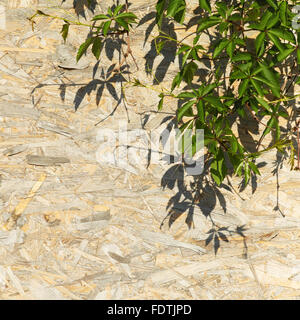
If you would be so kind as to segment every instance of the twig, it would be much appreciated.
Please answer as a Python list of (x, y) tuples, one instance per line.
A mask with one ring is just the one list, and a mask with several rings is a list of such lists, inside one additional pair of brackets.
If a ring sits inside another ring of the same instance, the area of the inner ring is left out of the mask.
[[(112, 74), (119, 72), (121, 68), (124, 63), (125, 61), (126, 63), (126, 58), (130, 55), (132, 58), (137, 68), (138, 71), (139, 69), (139, 68), (135, 58), (132, 51), (131, 47), (131, 43), (129, 33), (130, 32), (126, 30), (126, 32), (125, 32), (127, 36), (126, 38), (127, 50), (123, 55), (124, 55), (123, 59), (121, 61), (118, 67), (115, 67), (112, 72)], [(129, 5), (128, 0), (125, 1), (125, 7), (127, 13)]]

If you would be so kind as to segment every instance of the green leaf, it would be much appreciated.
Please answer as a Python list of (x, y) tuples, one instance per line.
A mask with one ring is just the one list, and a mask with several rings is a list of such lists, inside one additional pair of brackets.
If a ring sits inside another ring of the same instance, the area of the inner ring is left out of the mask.
[(247, 185), (249, 181), (250, 176), (250, 172), (249, 165), (246, 161), (244, 164), (244, 171), (245, 185)]
[(271, 6), (276, 10), (277, 10), (277, 6), (275, 1), (271, 0), (266, 0), (270, 6)]
[(184, 65), (185, 64), (187, 59), (188, 59), (190, 54), (192, 50), (193, 49), (188, 50), (184, 55), (182, 61), (182, 65)]
[(112, 21), (110, 20), (106, 22), (105, 22), (102, 29), (104, 37), (105, 36), (106, 36), (108, 32)]
[(275, 117), (271, 117), (267, 123), (265, 130), (264, 130), (262, 135), (265, 136), (271, 131), (275, 124), (277, 120)]
[(210, 169), (210, 170), (212, 177), (217, 184), (218, 185), (220, 185), (224, 179), (227, 173), (227, 168), (225, 162), (224, 154), (222, 150), (220, 148), (219, 150), (216, 157), (211, 164)]
[(183, 92), (179, 94), (179, 96), (178, 94), (176, 98), (182, 99), (191, 98), (195, 98), (195, 96), (196, 96), (194, 92)]
[(126, 20), (132, 22), (137, 19), (139, 18), (134, 14), (131, 12), (124, 12), (120, 14), (115, 18), (121, 18)]
[(211, 83), (213, 84), (209, 84), (204, 87), (203, 90), (202, 94), (203, 96), (209, 93), (214, 89), (217, 87), (217, 83)]
[(64, 40), (65, 43), (68, 35), (69, 29), (70, 24), (69, 23), (65, 23), (62, 28), (61, 33)]
[(259, 57), (263, 52), (265, 36), (265, 32), (261, 32), (257, 37), (255, 40), (256, 55), (257, 54)]
[(203, 123), (205, 122), (205, 111), (204, 109), (205, 105), (203, 101), (204, 100), (199, 100), (197, 104), (197, 108), (199, 120)]
[(297, 52), (296, 50), (297, 56), (297, 60), (299, 66), (300, 64), (300, 48), (297, 48)]
[(257, 167), (253, 162), (249, 162), (249, 165), (253, 172), (258, 175), (261, 175), (259, 169)]
[(231, 60), (233, 57), (234, 50), (235, 48), (235, 44), (233, 40), (231, 40), (228, 45), (227, 44), (226, 51), (227, 53)]
[(278, 37), (279, 38), (283, 39), (295, 44), (296, 43), (294, 35), (290, 30), (287, 30), (283, 28), (274, 28), (269, 30), (268, 29), (268, 34), (270, 33)]
[(160, 111), (162, 109), (164, 100), (164, 96), (162, 95), (163, 96), (160, 95), (161, 98), (158, 105), (158, 111)]
[(279, 80), (276, 76), (274, 72), (270, 70), (270, 68), (264, 64), (260, 63), (260, 66), (262, 70), (262, 73), (264, 76), (269, 82), (269, 86), (271, 86), (271, 90), (273, 94), (277, 97), (280, 97), (280, 87)]
[(76, 58), (77, 62), (78, 62), (84, 53), (85, 53), (89, 46), (93, 43), (94, 39), (95, 38), (88, 38), (79, 48), (79, 50), (78, 50)]
[(268, 36), (270, 39), (274, 44), (281, 52), (284, 51), (285, 47), (283, 45), (280, 41), (278, 37), (272, 33), (270, 32), (268, 32)]
[(243, 96), (243, 95), (247, 89), (249, 83), (249, 79), (247, 79), (249, 78), (245, 79), (242, 81), (241, 82), (238, 89), (239, 94), (239, 98)]
[(200, 32), (216, 25), (220, 23), (221, 21), (220, 17), (212, 16), (210, 17), (201, 19), (198, 23), (197, 33), (198, 32)]
[(265, 30), (266, 27), (268, 22), (274, 15), (271, 11), (267, 10), (263, 15), (261, 19), (259, 24), (255, 23), (250, 25), (250, 29), (251, 28), (257, 29), (262, 31)]
[(244, 52), (241, 52), (237, 53), (234, 57), (233, 55), (232, 61), (234, 62), (243, 61), (247, 61), (251, 60), (251, 54), (249, 53)]
[(180, 121), (184, 115), (196, 102), (195, 100), (192, 100), (188, 102), (183, 105), (178, 111), (177, 117), (178, 121)]
[(231, 81), (232, 80), (239, 79), (244, 79), (248, 77), (245, 73), (239, 70), (235, 70), (237, 71), (233, 71), (230, 76)]
[(279, 13), (280, 19), (283, 25), (287, 25), (287, 3), (286, 1), (282, 1), (280, 4), (279, 9)]
[(220, 112), (224, 111), (225, 108), (224, 107), (220, 100), (220, 98), (215, 96), (207, 96), (203, 98), (205, 99), (204, 100), (212, 105), (217, 108), (218, 111)]
[(157, 4), (156, 5), (156, 21), (155, 21), (159, 28), (161, 28), (161, 26), (164, 14), (164, 10), (166, 2), (166, 0), (158, 0)]
[(197, 71), (198, 67), (196, 63), (192, 61), (185, 65), (185, 66), (183, 70), (183, 77), (185, 81), (189, 84), (192, 82), (194, 76), (196, 71)]
[(179, 86), (182, 80), (183, 75), (182, 74), (181, 72), (178, 72), (176, 76), (174, 78), (172, 82), (171, 89), (172, 92), (174, 90), (176, 86)]
[(255, 89), (260, 96), (264, 96), (264, 93), (261, 87), (261, 86), (255, 79), (251, 78), (250, 80)]
[(272, 110), (267, 102), (262, 98), (255, 96), (256, 100), (267, 110), (270, 112), (272, 112)]
[(271, 20), (270, 18), (267, 24), (267, 29), (271, 29), (274, 26), (279, 22), (279, 12), (277, 12), (274, 16), (274, 13)]
[(127, 31), (129, 31), (129, 27), (128, 23), (124, 20), (120, 18), (121, 19), (117, 18), (115, 19), (117, 23), (121, 26)]
[(278, 87), (277, 83), (273, 84), (275, 83), (270, 82), (270, 80), (268, 80), (263, 77), (256, 75), (257, 76), (253, 76), (252, 78), (259, 81), (264, 83), (270, 87), (277, 88), (278, 88)]
[(295, 49), (296, 48), (289, 48), (291, 49), (286, 49), (280, 53), (279, 54), (277, 57), (277, 61), (280, 62), (287, 58)]
[(201, 8), (209, 12), (210, 14), (211, 12), (211, 10), (210, 1), (204, 0), (199, 0), (199, 4), (200, 8)]
[(184, 19), (186, 6), (185, 0), (170, 0), (170, 2), (167, 9), (167, 17), (173, 17), (177, 22), (182, 24)]
[(93, 21), (102, 20), (111, 18), (109, 17), (108, 16), (103, 14), (99, 14), (99, 15), (94, 16), (92, 20)]
[(113, 13), (114, 13), (114, 16), (116, 16), (121, 10), (124, 6), (125, 5), (122, 4), (118, 5), (115, 9)]
[(216, 47), (213, 54), (213, 59), (217, 57), (226, 47), (228, 45), (230, 41), (227, 39), (223, 39)]
[(96, 37), (95, 39), (94, 37), (94, 40), (92, 48), (92, 52), (96, 58), (98, 60), (100, 56), (103, 46), (103, 43), (102, 43), (100, 38)]
[(183, 45), (177, 50), (176, 55), (178, 55), (184, 52), (192, 49), (192, 47), (188, 45)]

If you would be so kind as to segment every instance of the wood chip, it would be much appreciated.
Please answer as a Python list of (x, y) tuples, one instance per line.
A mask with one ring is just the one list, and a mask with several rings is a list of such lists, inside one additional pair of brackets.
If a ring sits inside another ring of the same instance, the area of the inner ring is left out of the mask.
[(66, 163), (70, 163), (70, 161), (68, 158), (62, 157), (51, 157), (47, 156), (31, 155), (27, 155), (26, 157), (27, 163), (31, 165), (44, 166), (49, 166), (58, 165)]

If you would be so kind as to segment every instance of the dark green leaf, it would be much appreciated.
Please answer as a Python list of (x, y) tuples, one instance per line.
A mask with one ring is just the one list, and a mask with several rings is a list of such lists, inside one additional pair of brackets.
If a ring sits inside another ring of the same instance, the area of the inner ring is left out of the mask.
[(185, 66), (183, 70), (183, 77), (185, 81), (189, 84), (192, 82), (194, 76), (196, 71), (197, 71), (198, 67), (196, 63), (192, 61), (185, 65)]
[(159, 102), (158, 107), (158, 111), (160, 111), (162, 109), (164, 100), (164, 96), (162, 96)]
[(68, 35), (69, 29), (69, 25), (70, 27), (69, 23), (65, 23), (62, 28), (61, 33), (65, 43)]
[(198, 24), (197, 32), (200, 32), (216, 25), (220, 23), (221, 19), (220, 18), (215, 16), (212, 16), (208, 18), (204, 18), (199, 21)]
[(234, 57), (233, 55), (232, 61), (234, 62), (243, 61), (247, 61), (251, 60), (251, 54), (249, 53), (244, 52), (241, 52), (237, 53)]
[(211, 13), (211, 10), (210, 1), (204, 0), (199, 0), (199, 4), (200, 8), (201, 8)]
[(239, 98), (243, 96), (243, 95), (247, 89), (249, 83), (249, 79), (247, 78), (248, 79), (244, 79), (240, 84), (238, 90), (239, 94)]
[(229, 44), (230, 40), (226, 39), (223, 39), (216, 47), (213, 54), (213, 58), (215, 58), (225, 49), (228, 44)]
[(283, 45), (280, 41), (278, 37), (272, 33), (270, 32), (268, 32), (268, 36), (270, 39), (274, 44), (281, 52), (284, 51), (285, 47)]
[(177, 118), (179, 122), (185, 114), (196, 102), (195, 100), (192, 100), (188, 102), (183, 105), (178, 111)]
[(286, 40), (290, 42), (295, 43), (295, 38), (292, 32), (292, 31), (282, 28), (273, 28), (268, 31), (268, 34), (270, 34), (270, 33), (278, 37), (279, 38)]
[(86, 51), (91, 44), (94, 40), (94, 38), (88, 38), (79, 48), (79, 50), (78, 50), (76, 58), (77, 62), (79, 61), (82, 56)]
[(111, 20), (110, 20), (106, 22), (105, 22), (102, 29), (104, 37), (105, 36), (106, 36), (109, 30), (111, 24)]
[(205, 105), (203, 101), (204, 100), (199, 100), (197, 104), (198, 118), (199, 116), (200, 121), (204, 123), (205, 121), (205, 111), (204, 109)]
[(98, 60), (100, 56), (102, 48), (103, 48), (103, 45), (100, 38), (97, 37), (96, 39), (95, 37), (92, 48), (92, 52), (96, 58)]
[(264, 96), (264, 93), (261, 87), (261, 86), (255, 79), (251, 78), (250, 80), (255, 89), (260, 96)]
[(117, 18), (116, 19), (115, 18), (116, 22), (126, 30), (129, 31), (129, 24), (124, 20), (120, 18), (121, 19)]
[(255, 40), (256, 55), (257, 53), (260, 56), (263, 52), (263, 50), (260, 50), (264, 47), (263, 43), (264, 45), (265, 36), (265, 32), (261, 32), (257, 37)]
[(203, 98), (205, 99), (204, 100), (212, 105), (217, 108), (218, 111), (220, 112), (224, 111), (225, 108), (224, 107), (220, 100), (220, 98), (215, 96), (207, 96)]
[(280, 53), (277, 57), (277, 61), (280, 62), (287, 58), (295, 49), (296, 48), (289, 48), (291, 49), (286, 49)]

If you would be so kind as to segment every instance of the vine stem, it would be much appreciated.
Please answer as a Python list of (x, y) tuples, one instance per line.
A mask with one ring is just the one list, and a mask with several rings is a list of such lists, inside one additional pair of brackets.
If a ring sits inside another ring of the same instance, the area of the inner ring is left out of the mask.
[[(124, 63), (129, 55), (131, 56), (137, 68), (138, 71), (139, 69), (139, 68), (135, 58), (132, 51), (131, 46), (131, 41), (129, 33), (129, 31), (126, 31), (126, 37), (127, 51), (122, 55), (124, 56), (119, 65), (120, 66), (115, 67), (112, 72), (113, 74), (119, 72), (121, 68), (121, 67)], [(125, 8), (126, 12), (128, 12), (129, 4), (128, 0), (125, 0)]]

